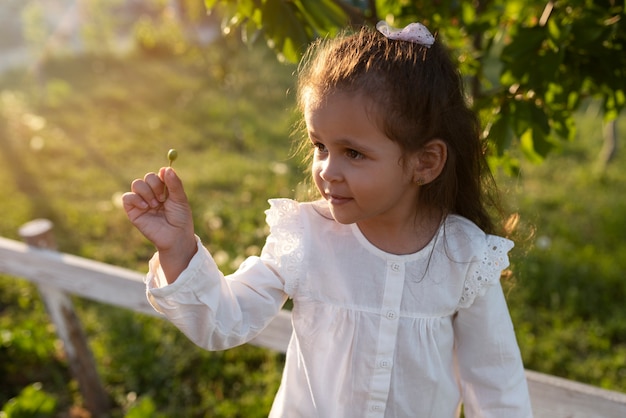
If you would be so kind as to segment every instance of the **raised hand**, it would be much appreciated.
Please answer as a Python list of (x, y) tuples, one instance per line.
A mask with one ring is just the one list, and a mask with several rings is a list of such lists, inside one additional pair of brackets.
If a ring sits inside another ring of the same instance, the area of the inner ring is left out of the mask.
[(123, 206), (131, 223), (148, 239), (154, 244), (159, 252), (161, 265), (169, 282), (173, 282), (180, 273), (187, 265), (197, 249), (190, 206), (181, 181), (173, 168), (165, 167), (160, 169), (158, 173), (147, 173), (143, 179), (137, 179), (132, 182), (131, 191), (123, 195)]

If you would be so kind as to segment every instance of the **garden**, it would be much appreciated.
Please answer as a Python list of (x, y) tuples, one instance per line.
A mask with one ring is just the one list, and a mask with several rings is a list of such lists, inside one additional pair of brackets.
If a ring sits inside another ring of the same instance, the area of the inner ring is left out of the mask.
[[(138, 48), (122, 53), (91, 51), (53, 55), (34, 66), (15, 67), (0, 74), (0, 195), (0, 236), (18, 240), (18, 227), (34, 218), (52, 219), (60, 251), (144, 272), (154, 249), (129, 223), (119, 203), (133, 179), (167, 164), (167, 149), (176, 148), (179, 155), (174, 165), (184, 182), (193, 208), (196, 230), (226, 273), (233, 271), (246, 256), (258, 254), (267, 233), (263, 213), (272, 197), (300, 197), (306, 195), (306, 169), (292, 147), (298, 136), (298, 116), (294, 111), (294, 64), (281, 63), (263, 44), (251, 48), (228, 36), (203, 45), (184, 43), (182, 34), (167, 26), (146, 26), (134, 35)], [(589, 98), (577, 113), (575, 139), (561, 144), (540, 164), (510, 153), (520, 160), (520, 170), (514, 174), (493, 168), (508, 212), (520, 214), (510, 276), (503, 281), (526, 368), (626, 393), (626, 240), (626, 154), (619, 151), (607, 165), (599, 158), (604, 142), (601, 106)], [(282, 354), (249, 345), (218, 353), (199, 350), (166, 321), (81, 299), (74, 300), (95, 358), (100, 376), (113, 405), (113, 417), (266, 417), (279, 382), (284, 359)], [(0, 417), (88, 417), (60, 345), (35, 286), (20, 278), (0, 276)], [(626, 119), (622, 114), (617, 123), (617, 133), (626, 132)]]

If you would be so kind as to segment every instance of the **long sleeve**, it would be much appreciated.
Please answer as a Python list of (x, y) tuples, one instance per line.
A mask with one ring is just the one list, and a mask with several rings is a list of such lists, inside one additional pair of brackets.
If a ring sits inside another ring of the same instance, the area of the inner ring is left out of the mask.
[(148, 299), (155, 309), (163, 314), (191, 340), (201, 347), (211, 350), (220, 350), (246, 343), (260, 333), (269, 323), (283, 305), (287, 297), (283, 289), (284, 283), (279, 275), (258, 257), (249, 257), (235, 273), (226, 277), (221, 273), (209, 253), (198, 240), (198, 251), (187, 268), (172, 285), (160, 287), (158, 253), (154, 256), (150, 263), (150, 271), (146, 278)]
[(527, 384), (520, 353), (512, 324), (500, 283), (498, 282), (487, 290), (484, 296), (476, 298), (471, 307), (459, 311), (454, 324), (457, 344), (456, 346), (465, 412), (467, 418), (480, 417), (488, 417), (527, 418), (532, 416)]
[(174, 283), (167, 285), (159, 264), (158, 252), (151, 260), (149, 273), (146, 278), (146, 289), (148, 300), (156, 310), (162, 313), (190, 339), (199, 346), (211, 350), (221, 350), (246, 343), (258, 335), (271, 321), (297, 286), (300, 276), (306, 268), (304, 263), (305, 243), (305, 229), (300, 206), (296, 202), (285, 199), (270, 200), (271, 207), (266, 212), (270, 232), (260, 257), (250, 257), (231, 275), (225, 277), (220, 271), (210, 254), (197, 237), (198, 251)]

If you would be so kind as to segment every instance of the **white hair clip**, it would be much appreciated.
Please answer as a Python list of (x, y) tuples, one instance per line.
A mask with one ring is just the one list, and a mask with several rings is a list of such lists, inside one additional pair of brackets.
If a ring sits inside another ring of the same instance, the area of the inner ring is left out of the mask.
[(434, 36), (429, 31), (425, 26), (420, 23), (412, 23), (401, 29), (392, 28), (384, 21), (379, 21), (376, 26), (377, 30), (390, 39), (406, 41), (416, 43), (428, 47), (432, 46), (435, 40)]

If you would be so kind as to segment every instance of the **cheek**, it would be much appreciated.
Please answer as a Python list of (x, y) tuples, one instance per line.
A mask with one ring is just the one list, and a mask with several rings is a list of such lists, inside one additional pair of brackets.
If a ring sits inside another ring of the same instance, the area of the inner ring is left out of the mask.
[(311, 167), (311, 174), (313, 179), (317, 186), (318, 185), (319, 185), (322, 180), (320, 176), (320, 173), (322, 169), (320, 164), (318, 162), (314, 161), (313, 160)]

